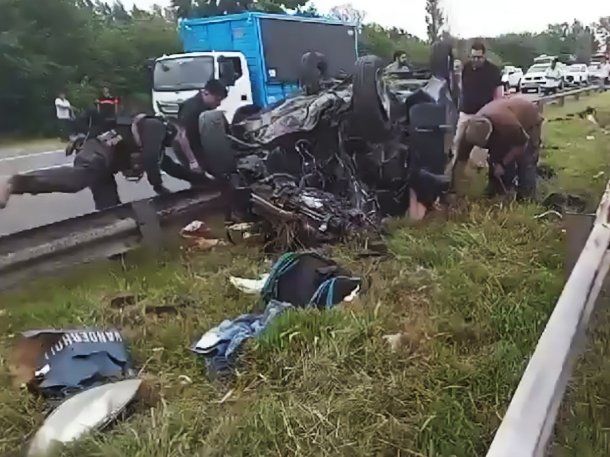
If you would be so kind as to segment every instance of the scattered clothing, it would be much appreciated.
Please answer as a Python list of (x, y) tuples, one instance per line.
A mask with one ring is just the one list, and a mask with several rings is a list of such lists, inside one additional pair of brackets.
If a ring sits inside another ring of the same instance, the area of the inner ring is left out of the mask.
[(248, 294), (260, 293), (266, 308), (262, 314), (249, 314), (243, 315), (234, 320), (226, 320), (206, 333), (200, 340), (191, 347), (192, 351), (205, 357), (208, 374), (214, 379), (231, 373), (239, 349), (246, 340), (257, 337), (268, 328), (269, 324), (278, 316), (290, 308), (310, 308), (329, 309), (344, 301), (352, 302), (360, 291), (362, 282), (360, 278), (351, 277), (348, 272), (340, 267), (334, 262), (314, 253), (286, 253), (273, 266), (270, 273), (258, 280), (247, 280), (231, 277), (231, 283)]
[(77, 392), (107, 383), (112, 380), (129, 378), (135, 375), (121, 335), (117, 330), (105, 330), (84, 329), (80, 330), (42, 330), (25, 332), (16, 349), (20, 353), (22, 360), (29, 360), (32, 365), (31, 378), (28, 384), (47, 398), (63, 398)]
[(330, 308), (340, 303), (348, 296), (361, 287), (362, 282), (360, 278), (352, 277), (350, 272), (341, 267), (334, 262), (315, 253), (287, 253), (282, 256), (273, 267), (261, 294), (263, 301), (277, 300), (290, 303), (296, 307), (305, 307)]
[(234, 320), (225, 320), (218, 326), (207, 332), (190, 350), (205, 357), (209, 375), (213, 378), (226, 374), (232, 370), (237, 352), (246, 340), (259, 336), (269, 325), (274, 319), (288, 309), (292, 308), (291, 304), (271, 300), (262, 314), (249, 314), (243, 315)]

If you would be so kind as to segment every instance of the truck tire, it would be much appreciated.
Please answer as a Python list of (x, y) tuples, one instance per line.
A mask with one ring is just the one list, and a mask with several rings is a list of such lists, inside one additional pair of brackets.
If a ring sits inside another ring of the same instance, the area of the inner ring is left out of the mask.
[(356, 61), (353, 83), (353, 93), (352, 102), (354, 127), (356, 132), (367, 141), (378, 142), (387, 138), (391, 130), (391, 123), (389, 115), (390, 101), (385, 85), (382, 79), (383, 60), (376, 56), (363, 56)]

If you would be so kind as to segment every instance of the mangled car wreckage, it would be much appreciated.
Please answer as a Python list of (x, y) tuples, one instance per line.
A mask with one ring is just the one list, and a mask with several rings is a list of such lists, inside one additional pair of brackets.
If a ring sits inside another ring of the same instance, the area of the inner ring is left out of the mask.
[[(381, 59), (371, 56), (359, 58), (354, 76), (341, 80), (324, 79), (323, 66), (315, 78), (304, 81), (302, 93), (265, 111), (258, 112), (250, 106), (237, 112), (231, 126), (223, 130), (219, 113), (205, 113), (199, 121), (204, 152), (212, 155), (205, 161), (212, 164), (220, 155), (228, 154), (235, 171), (232, 181), (237, 187), (233, 200), (238, 213), (267, 224), (265, 232), (290, 243), (305, 245), (334, 240), (365, 231), (377, 231), (383, 217), (408, 214), (413, 218), (420, 219), (448, 189), (450, 183), (444, 172), (449, 160), (456, 116), (455, 93), (451, 87), (452, 58), (450, 49), (435, 47), (431, 71), (391, 73), (384, 70)], [(225, 170), (211, 170), (212, 174), (227, 174)]]

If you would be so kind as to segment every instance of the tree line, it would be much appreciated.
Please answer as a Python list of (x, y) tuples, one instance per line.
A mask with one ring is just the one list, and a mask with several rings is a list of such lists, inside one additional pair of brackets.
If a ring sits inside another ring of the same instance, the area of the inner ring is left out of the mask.
[[(200, 17), (254, 10), (273, 12), (295, 11), (304, 15), (319, 15), (305, 0), (174, 0), (171, 8), (156, 7), (147, 12), (135, 7), (128, 11), (118, 0), (112, 4), (99, 0), (0, 0), (0, 134), (22, 133), (43, 135), (54, 131), (54, 99), (59, 91), (66, 90), (73, 105), (79, 108), (91, 106), (103, 85), (107, 85), (128, 104), (150, 107), (150, 83), (146, 65), (146, 59), (181, 51), (177, 30), (177, 20), (182, 17)], [(600, 39), (610, 37), (610, 18), (602, 18), (598, 23), (587, 26), (580, 23), (550, 25), (544, 32), (535, 34), (513, 34), (487, 39), (492, 58), (500, 64), (507, 63), (527, 67), (536, 55), (543, 53), (569, 56), (584, 61), (597, 49)], [(446, 20), (437, 0), (429, 0), (426, 10), (428, 39), (424, 40), (400, 28), (385, 28), (375, 24), (363, 24), (366, 15), (348, 5), (336, 8), (331, 12), (335, 17), (360, 24), (359, 47), (361, 54), (373, 53), (389, 59), (396, 50), (405, 50), (413, 64), (425, 65), (429, 55), (429, 43), (442, 36), (450, 38), (443, 30)], [(458, 57), (466, 57), (469, 45), (468, 40), (455, 40)]]

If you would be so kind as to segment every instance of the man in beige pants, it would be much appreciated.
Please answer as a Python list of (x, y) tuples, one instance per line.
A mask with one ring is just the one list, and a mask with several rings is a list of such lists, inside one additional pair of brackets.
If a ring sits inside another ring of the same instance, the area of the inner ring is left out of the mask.
[[(496, 99), (502, 98), (504, 94), (500, 69), (486, 59), (486, 46), (480, 42), (476, 42), (471, 46), (470, 59), (464, 66), (462, 73), (462, 98), (460, 104), (460, 111), (453, 148), (453, 159), (449, 167), (453, 168), (459, 147), (463, 137), (468, 121), (484, 106)], [(471, 162), (478, 164), (485, 164), (487, 157), (487, 151), (475, 146), (471, 154)]]

